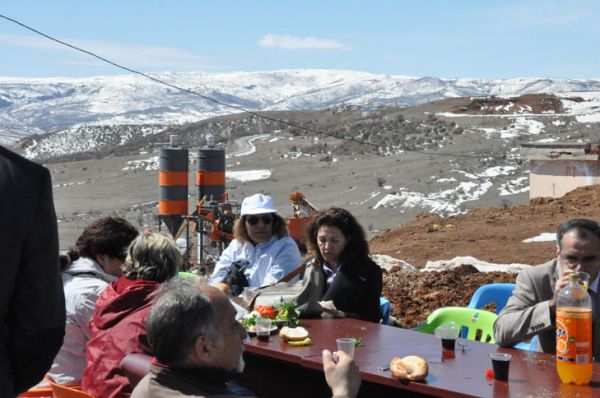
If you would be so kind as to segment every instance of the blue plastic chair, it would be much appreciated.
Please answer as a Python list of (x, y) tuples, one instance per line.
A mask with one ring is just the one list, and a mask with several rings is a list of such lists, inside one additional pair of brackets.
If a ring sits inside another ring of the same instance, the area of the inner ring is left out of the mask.
[[(496, 314), (499, 314), (502, 309), (504, 308), (516, 285), (513, 283), (493, 283), (479, 287), (471, 298), (468, 308), (482, 308), (486, 305), (493, 302), (496, 304)], [(516, 348), (524, 350), (537, 351), (538, 337), (534, 336), (531, 341), (531, 343), (523, 342), (514, 346)], [(463, 328), (461, 332), (461, 337), (466, 338), (466, 332)]]
[(389, 322), (391, 308), (389, 300), (383, 297), (380, 297), (380, 310), (382, 315), (383, 323), (387, 325)]
[(496, 306), (496, 314), (499, 314), (502, 309), (504, 308), (516, 285), (513, 283), (494, 283), (488, 284), (482, 286), (477, 289), (472, 297), (470, 302), (466, 308), (474, 308), (479, 309), (490, 303), (494, 302)]

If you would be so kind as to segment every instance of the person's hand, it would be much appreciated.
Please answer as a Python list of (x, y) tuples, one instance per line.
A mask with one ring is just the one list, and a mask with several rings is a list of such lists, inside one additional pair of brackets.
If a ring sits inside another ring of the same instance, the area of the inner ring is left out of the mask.
[(331, 389), (334, 397), (346, 397), (355, 398), (360, 387), (361, 381), (358, 368), (351, 358), (345, 353), (340, 351), (336, 352), (337, 356), (337, 361), (329, 350), (322, 351), (323, 366), (327, 383)]
[(323, 312), (331, 315), (335, 317), (341, 318), (346, 317), (346, 313), (336, 308), (332, 300), (328, 300), (330, 301), (319, 301), (318, 303), (321, 307)]
[(553, 310), (555, 310), (556, 306), (556, 301), (559, 291), (569, 284), (569, 276), (576, 271), (573, 270), (568, 268), (563, 269), (563, 274), (561, 278), (556, 281), (554, 288), (554, 294), (552, 299), (551, 299), (549, 303), (549, 307)]
[(228, 295), (230, 294), (230, 287), (226, 284), (222, 282), (216, 282), (211, 285), (220, 290), (225, 294)]

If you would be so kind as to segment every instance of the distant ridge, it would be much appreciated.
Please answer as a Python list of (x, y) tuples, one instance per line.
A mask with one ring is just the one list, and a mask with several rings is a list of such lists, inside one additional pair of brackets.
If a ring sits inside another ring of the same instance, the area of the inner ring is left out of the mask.
[[(345, 70), (301, 69), (263, 72), (201, 73), (156, 73), (151, 75), (158, 78), (224, 102), (254, 111), (277, 110), (314, 110), (342, 104), (369, 106), (386, 105), (409, 106), (446, 98), (477, 96), (514, 96), (536, 93), (562, 93), (588, 91), (600, 91), (600, 80), (580, 79), (520, 78), (501, 80), (489, 80), (469, 78), (451, 78), (395, 76)], [(0, 139), (14, 140), (18, 137), (57, 131), (84, 125), (176, 125), (203, 120), (211, 117), (233, 113), (230, 109), (190, 94), (181, 92), (135, 75), (118, 75), (83, 78), (24, 78), (0, 77)]]

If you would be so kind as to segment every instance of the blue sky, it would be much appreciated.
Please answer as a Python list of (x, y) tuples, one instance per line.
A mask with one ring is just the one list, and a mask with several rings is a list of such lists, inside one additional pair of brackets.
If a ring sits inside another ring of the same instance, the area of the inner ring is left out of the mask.
[[(2, 0), (0, 4), (0, 13), (57, 38), (99, 54), (113, 61), (144, 72), (177, 71), (228, 72), (307, 68), (346, 69), (393, 75), (490, 78), (537, 77), (600, 78), (600, 1), (487, 1), (440, 0), (402, 1), (255, 0), (205, 1), (180, 0), (170, 1), (139, 0), (61, 1)], [(126, 73), (90, 57), (53, 43), (0, 17), (0, 76), (22, 77), (89, 76)]]

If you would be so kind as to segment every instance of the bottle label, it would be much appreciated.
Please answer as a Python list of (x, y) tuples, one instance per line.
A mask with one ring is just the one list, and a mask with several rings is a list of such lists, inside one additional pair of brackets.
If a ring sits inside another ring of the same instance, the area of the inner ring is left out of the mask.
[(573, 308), (559, 308), (556, 312), (556, 352), (557, 360), (575, 364), (592, 364), (592, 317), (591, 310), (587, 309)]

